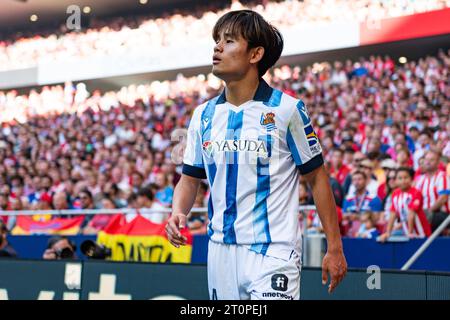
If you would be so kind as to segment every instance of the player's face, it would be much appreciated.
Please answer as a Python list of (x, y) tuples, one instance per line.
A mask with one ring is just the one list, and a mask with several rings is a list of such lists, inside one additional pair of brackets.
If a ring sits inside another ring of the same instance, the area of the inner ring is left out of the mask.
[(407, 172), (401, 171), (397, 173), (396, 179), (396, 183), (399, 188), (403, 190), (406, 190), (410, 188), (411, 186), (412, 180), (410, 176)]
[(214, 48), (212, 73), (219, 78), (225, 81), (240, 80), (245, 76), (250, 68), (251, 52), (248, 48), (248, 43), (241, 36), (237, 37), (233, 36), (225, 31), (220, 34), (219, 39), (216, 39), (216, 44)]

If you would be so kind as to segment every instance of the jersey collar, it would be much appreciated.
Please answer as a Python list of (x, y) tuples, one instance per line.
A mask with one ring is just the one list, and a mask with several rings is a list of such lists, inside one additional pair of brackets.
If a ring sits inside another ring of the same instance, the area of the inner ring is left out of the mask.
[[(271, 87), (261, 78), (253, 99), (255, 101), (266, 102), (266, 104), (270, 100), (273, 90), (273, 88)], [(225, 93), (226, 87), (222, 92), (218, 99), (216, 104), (223, 104), (227, 102)]]

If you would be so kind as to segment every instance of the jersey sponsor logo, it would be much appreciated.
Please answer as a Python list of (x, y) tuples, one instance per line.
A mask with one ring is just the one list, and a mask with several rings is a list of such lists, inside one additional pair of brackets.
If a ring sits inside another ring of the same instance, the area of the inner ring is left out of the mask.
[(252, 152), (256, 153), (261, 156), (267, 156), (268, 152), (267, 146), (265, 140), (253, 140), (238, 139), (234, 140), (210, 141), (205, 141), (203, 144), (203, 149), (209, 158), (216, 152)]
[(265, 127), (268, 132), (275, 130), (277, 128), (275, 124), (275, 115), (273, 112), (269, 112), (264, 115), (264, 113), (261, 114), (260, 124), (264, 127)]
[(287, 291), (288, 285), (288, 278), (286, 275), (282, 274), (274, 274), (271, 279), (272, 283), (272, 288), (277, 291)]
[(211, 156), (213, 151), (213, 146), (211, 141), (207, 141), (203, 143), (203, 149), (208, 156)]

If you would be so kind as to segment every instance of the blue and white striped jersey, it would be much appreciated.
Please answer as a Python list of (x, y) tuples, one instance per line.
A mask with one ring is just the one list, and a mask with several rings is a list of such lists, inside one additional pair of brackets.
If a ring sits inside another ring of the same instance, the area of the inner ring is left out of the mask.
[(303, 102), (269, 86), (265, 81), (261, 80), (253, 99), (237, 107), (226, 101), (225, 90), (221, 95), (206, 102), (195, 109), (188, 129), (187, 144), (184, 155), (183, 173), (192, 177), (207, 178), (211, 189), (208, 210), (209, 219), (208, 234), (211, 241), (229, 244), (241, 244), (258, 253), (288, 259), (293, 249), (299, 252), (301, 244), (301, 235), (298, 224), (298, 201), (299, 174), (309, 173), (323, 164), (322, 150), (317, 136), (314, 131), (306, 108)]

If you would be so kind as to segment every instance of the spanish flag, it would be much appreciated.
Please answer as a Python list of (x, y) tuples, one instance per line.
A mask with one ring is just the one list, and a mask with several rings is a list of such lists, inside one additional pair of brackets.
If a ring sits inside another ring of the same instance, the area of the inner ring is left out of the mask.
[(187, 237), (187, 244), (178, 248), (175, 247), (168, 241), (165, 230), (165, 224), (157, 224), (150, 221), (138, 214), (132, 221), (127, 223), (123, 215), (118, 215), (113, 217), (105, 229), (99, 232), (97, 242), (111, 249), (112, 255), (110, 260), (117, 261), (154, 262), (163, 263), (190, 263), (192, 252), (192, 236), (187, 229), (182, 230), (182, 234)]
[(51, 234), (64, 235), (76, 235), (79, 231), (81, 226), (84, 219), (84, 216), (85, 215), (73, 218), (54, 218), (50, 220), (44, 221), (46, 220), (41, 221), (33, 219), (33, 217), (27, 216), (17, 216), (16, 224), (10, 233), (13, 235), (29, 235), (46, 234), (53, 235)]

